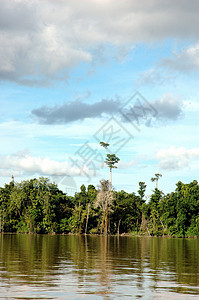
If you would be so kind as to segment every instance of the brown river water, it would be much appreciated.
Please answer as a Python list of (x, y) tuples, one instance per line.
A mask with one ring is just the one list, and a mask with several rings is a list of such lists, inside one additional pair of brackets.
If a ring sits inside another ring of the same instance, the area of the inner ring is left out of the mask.
[(125, 299), (199, 299), (199, 239), (158, 238), (152, 237), (108, 236), (46, 235), (0, 234), (0, 299)]

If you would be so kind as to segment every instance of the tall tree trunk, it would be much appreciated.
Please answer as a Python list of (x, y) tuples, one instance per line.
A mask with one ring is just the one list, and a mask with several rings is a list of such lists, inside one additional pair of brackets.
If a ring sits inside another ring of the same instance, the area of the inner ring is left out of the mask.
[(89, 217), (90, 203), (88, 204), (87, 215), (86, 223), (85, 230), (85, 234), (87, 234), (88, 221)]
[(107, 235), (108, 223), (108, 202), (106, 205), (105, 217), (105, 221), (104, 234)]
[(112, 183), (112, 168), (110, 168), (110, 191), (111, 193)]

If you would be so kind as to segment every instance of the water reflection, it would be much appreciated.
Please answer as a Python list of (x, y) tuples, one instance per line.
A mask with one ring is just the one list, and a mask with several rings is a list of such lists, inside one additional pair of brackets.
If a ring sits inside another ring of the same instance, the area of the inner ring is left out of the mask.
[(121, 297), (135, 299), (139, 298), (148, 299), (180, 299), (197, 298), (199, 294), (199, 254), (199, 240), (193, 239), (181, 239), (134, 237), (120, 237), (57, 235), (19, 235), (5, 234), (0, 236), (0, 299), (50, 299), (78, 299), (83, 297), (93, 299), (113, 299)]

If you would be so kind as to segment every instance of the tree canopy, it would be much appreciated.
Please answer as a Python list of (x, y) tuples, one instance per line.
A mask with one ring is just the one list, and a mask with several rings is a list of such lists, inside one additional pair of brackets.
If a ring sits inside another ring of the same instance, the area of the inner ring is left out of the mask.
[(195, 237), (199, 237), (199, 186), (196, 180), (186, 185), (180, 181), (176, 185), (176, 190), (170, 193), (165, 194), (156, 187), (147, 202), (145, 196), (146, 186), (145, 182), (138, 182), (138, 192), (127, 193), (123, 190), (119, 191), (109, 191), (110, 183), (108, 180), (102, 180), (98, 188), (90, 184), (88, 187), (82, 185), (79, 192), (73, 196), (69, 196), (58, 188), (56, 184), (50, 183), (48, 179), (41, 177), (42, 178), (28, 180), (17, 183), (12, 181), (0, 189), (0, 232), (46, 233), (66, 233), (113, 234), (132, 233), (142, 235), (158, 236)]

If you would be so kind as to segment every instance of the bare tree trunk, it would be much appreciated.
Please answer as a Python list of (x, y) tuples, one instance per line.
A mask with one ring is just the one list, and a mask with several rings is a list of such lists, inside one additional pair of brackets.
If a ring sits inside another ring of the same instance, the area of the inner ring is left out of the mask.
[(151, 236), (150, 232), (146, 224), (147, 233), (148, 231), (149, 236)]
[(104, 209), (103, 214), (103, 216), (101, 226), (101, 234), (104, 233), (105, 233), (105, 224), (106, 214), (105, 216), (106, 213)]
[(111, 193), (112, 183), (112, 168), (110, 168), (110, 191)]
[(118, 223), (117, 235), (118, 233), (118, 236), (120, 232), (119, 228), (120, 229), (121, 218)]
[(88, 205), (87, 215), (86, 224), (85, 230), (85, 234), (87, 234), (88, 221), (89, 217), (90, 203)]
[(110, 233), (110, 218), (108, 218), (108, 233)]
[(147, 226), (147, 221), (144, 216), (144, 214), (142, 214), (142, 222), (140, 226), (140, 232), (142, 229), (142, 227), (144, 231), (146, 229), (148, 233), (149, 236), (151, 236), (150, 232)]
[(107, 235), (108, 223), (108, 204), (106, 204), (105, 217), (105, 221), (104, 234)]

